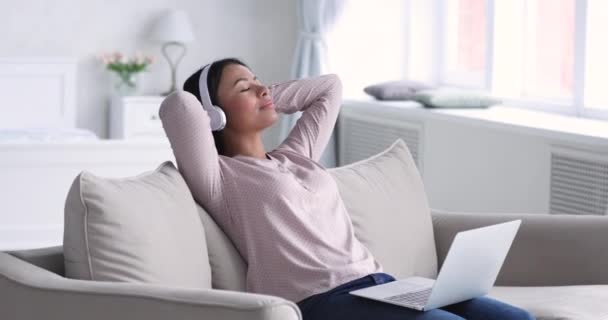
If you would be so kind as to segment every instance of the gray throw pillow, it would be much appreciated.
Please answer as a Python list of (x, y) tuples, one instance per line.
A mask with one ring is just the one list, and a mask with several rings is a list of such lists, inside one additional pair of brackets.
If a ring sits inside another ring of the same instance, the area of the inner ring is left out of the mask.
[(211, 274), (203, 226), (199, 217), (196, 204), (183, 178), (171, 162), (164, 162), (156, 170), (126, 178), (102, 178), (85, 171), (76, 177), (66, 198), (64, 236), (64, 259), (67, 277), (86, 280), (151, 283), (172, 286), (200, 288), (211, 288)]
[(441, 88), (439, 89), (423, 90), (418, 92), (413, 95), (413, 100), (420, 102), (426, 107), (433, 108), (486, 108), (493, 105), (501, 103), (501, 100), (491, 96), (489, 94), (462, 89)]
[(358, 162), (328, 170), (338, 185), (338, 189), (352, 220), (356, 236), (373, 254), (383, 267), (384, 271), (399, 278), (415, 275), (434, 278), (437, 273), (437, 258), (430, 209), (420, 174), (403, 139), (399, 139), (383, 152)]
[(431, 86), (423, 83), (414, 81), (401, 80), (399, 81), (392, 81), (375, 84), (365, 87), (363, 91), (379, 100), (410, 100), (416, 92), (432, 88)]

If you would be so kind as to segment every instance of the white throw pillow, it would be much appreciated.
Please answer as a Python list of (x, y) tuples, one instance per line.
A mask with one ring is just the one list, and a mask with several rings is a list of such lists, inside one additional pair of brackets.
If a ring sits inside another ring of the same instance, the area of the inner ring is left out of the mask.
[(412, 99), (421, 103), (426, 107), (431, 108), (486, 108), (501, 103), (501, 100), (486, 93), (471, 90), (451, 88), (441, 88), (437, 89), (424, 90), (417, 92), (413, 95)]
[(203, 224), (207, 241), (208, 251), (212, 277), (212, 287), (215, 289), (238, 291), (246, 291), (246, 281), (247, 265), (232, 242), (202, 206), (198, 205), (199, 216)]
[(437, 273), (437, 258), (430, 210), (421, 177), (412, 157), (403, 139), (399, 139), (386, 150), (374, 156), (349, 165), (335, 168), (329, 170), (335, 179), (346, 207), (351, 217), (357, 238), (368, 248), (383, 266), (385, 272), (399, 278), (415, 275), (434, 278)]
[(204, 232), (194, 200), (183, 178), (171, 162), (165, 162), (155, 170), (133, 177), (119, 179), (99, 177), (85, 171), (77, 176), (68, 194), (65, 207), (64, 250), (66, 277), (89, 280), (152, 283), (173, 286), (201, 288), (211, 288), (211, 275)]

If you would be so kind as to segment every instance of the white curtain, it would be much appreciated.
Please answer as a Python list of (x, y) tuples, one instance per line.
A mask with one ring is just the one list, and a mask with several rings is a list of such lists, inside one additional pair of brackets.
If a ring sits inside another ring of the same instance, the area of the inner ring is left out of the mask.
[[(299, 25), (298, 38), (291, 73), (291, 77), (295, 79), (321, 75), (330, 72), (328, 61), (328, 48), (326, 36), (337, 20), (344, 7), (347, 0), (296, 0), (298, 21)], [(319, 162), (324, 166), (328, 168), (337, 166), (337, 143), (334, 131)], [(284, 139), (293, 127), (301, 115), (301, 111), (290, 115), (284, 115), (280, 132), (280, 142)]]

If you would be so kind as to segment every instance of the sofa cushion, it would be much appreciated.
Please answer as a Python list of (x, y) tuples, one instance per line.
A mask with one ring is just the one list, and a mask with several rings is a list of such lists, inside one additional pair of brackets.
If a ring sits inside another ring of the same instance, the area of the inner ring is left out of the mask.
[(197, 204), (198, 209), (198, 213), (204, 226), (212, 277), (212, 288), (217, 289), (240, 291), (246, 291), (246, 273), (247, 265), (232, 242), (203, 207)]
[(416, 275), (435, 278), (437, 271), (437, 259), (430, 210), (420, 174), (403, 139), (399, 139), (384, 151), (376, 155), (352, 164), (328, 170), (336, 180), (341, 196), (351, 217), (357, 238), (371, 251), (383, 267), (384, 271), (398, 278)]
[(608, 319), (608, 285), (582, 285), (578, 286), (536, 287), (494, 287), (488, 296), (524, 309), (534, 314), (537, 320), (597, 320)]
[(64, 250), (66, 276), (71, 278), (103, 281), (142, 282), (184, 287), (211, 288), (211, 277), (203, 226), (197, 212), (196, 204), (184, 180), (171, 162), (165, 162), (155, 170), (134, 177), (122, 178), (102, 178), (85, 171), (76, 177), (68, 194), (65, 207)]

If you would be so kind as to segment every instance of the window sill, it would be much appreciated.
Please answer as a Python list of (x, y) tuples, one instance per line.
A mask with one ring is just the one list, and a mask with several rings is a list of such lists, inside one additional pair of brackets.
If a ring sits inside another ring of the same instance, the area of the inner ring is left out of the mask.
[(459, 122), (474, 125), (545, 137), (551, 139), (566, 140), (577, 143), (608, 146), (608, 121), (599, 120), (562, 115), (530, 110), (502, 105), (498, 105), (485, 109), (434, 109), (424, 108), (420, 103), (412, 101), (380, 101), (369, 98), (359, 98), (349, 99), (345, 98), (343, 104), (360, 108), (376, 108), (381, 107), (398, 112), (403, 112), (423, 120), (430, 119)]

